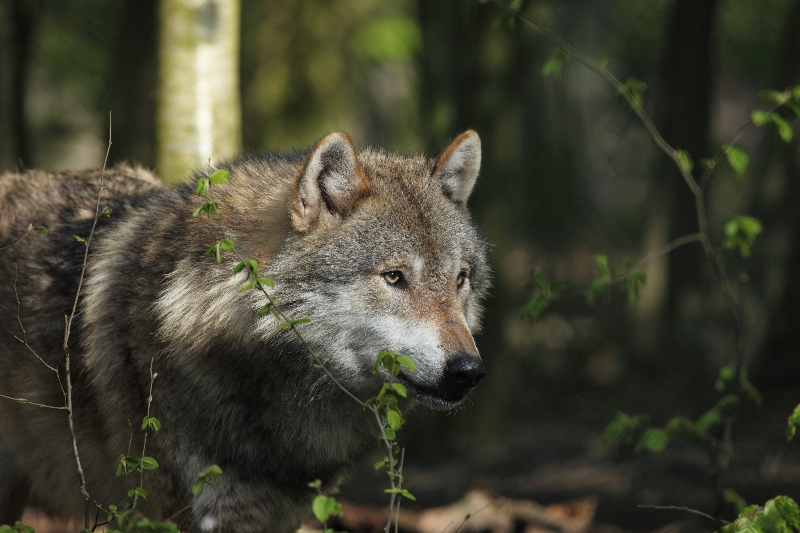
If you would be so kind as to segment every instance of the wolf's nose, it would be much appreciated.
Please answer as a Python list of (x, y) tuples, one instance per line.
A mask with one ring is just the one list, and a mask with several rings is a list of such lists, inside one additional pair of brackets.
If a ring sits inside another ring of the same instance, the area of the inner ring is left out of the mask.
[(464, 353), (460, 353), (448, 359), (446, 367), (446, 375), (448, 380), (453, 383), (465, 387), (474, 387), (485, 375), (485, 370), (480, 358), (475, 356)]

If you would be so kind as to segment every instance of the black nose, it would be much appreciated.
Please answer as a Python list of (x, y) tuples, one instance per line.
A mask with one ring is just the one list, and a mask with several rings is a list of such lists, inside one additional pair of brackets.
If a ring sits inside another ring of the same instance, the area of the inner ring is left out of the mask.
[(446, 378), (453, 384), (461, 387), (468, 388), (474, 387), (485, 375), (485, 369), (480, 358), (476, 356), (463, 353), (460, 353), (448, 359), (446, 366)]

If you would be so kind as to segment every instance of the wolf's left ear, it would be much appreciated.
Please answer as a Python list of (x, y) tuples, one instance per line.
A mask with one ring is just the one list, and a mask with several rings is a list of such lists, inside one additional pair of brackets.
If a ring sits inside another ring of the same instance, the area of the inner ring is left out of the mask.
[(469, 129), (460, 135), (445, 148), (437, 158), (433, 173), (435, 178), (439, 179), (444, 194), (459, 205), (465, 205), (468, 198), (472, 191), (479, 173), (481, 160), (481, 142), (477, 133)]
[(290, 210), (293, 227), (302, 233), (308, 231), (321, 219), (331, 217), (343, 218), (353, 210), (369, 190), (367, 179), (358, 161), (352, 141), (345, 132), (330, 133), (316, 144), (308, 158), (298, 182), (296, 192), (290, 203)]

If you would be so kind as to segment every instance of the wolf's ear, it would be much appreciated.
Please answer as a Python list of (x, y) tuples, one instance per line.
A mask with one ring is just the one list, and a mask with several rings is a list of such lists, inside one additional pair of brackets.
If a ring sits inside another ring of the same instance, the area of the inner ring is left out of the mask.
[(465, 205), (468, 198), (472, 191), (479, 173), (481, 160), (481, 142), (477, 133), (469, 129), (460, 135), (445, 148), (437, 158), (433, 173), (440, 182), (444, 194), (459, 205)]
[(341, 218), (347, 216), (356, 206), (369, 190), (367, 179), (357, 160), (355, 149), (349, 136), (342, 132), (330, 133), (318, 142), (307, 159), (297, 185), (295, 194), (291, 201), (290, 208), (292, 223), (295, 229), (301, 232), (307, 232), (322, 218), (331, 216)]

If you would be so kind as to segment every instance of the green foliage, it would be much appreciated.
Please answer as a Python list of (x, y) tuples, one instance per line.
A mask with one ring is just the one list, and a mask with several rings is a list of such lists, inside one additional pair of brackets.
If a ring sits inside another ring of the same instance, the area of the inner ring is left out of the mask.
[(776, 112), (772, 111), (754, 110), (751, 114), (751, 121), (757, 126), (762, 126), (771, 123), (773, 123), (777, 129), (780, 137), (783, 141), (787, 143), (791, 141), (794, 134), (792, 126), (782, 117)]
[(119, 529), (110, 531), (107, 533), (180, 533), (176, 525), (168, 522), (162, 522), (152, 521), (132, 511), (122, 513), (117, 513), (112, 517), (116, 520), (116, 524)]
[(228, 252), (234, 251), (234, 247), (233, 242), (226, 238), (217, 242), (208, 249), (203, 255), (214, 255), (217, 263), (221, 263), (221, 254), (223, 251)]
[(535, 284), (535, 289), (522, 311), (523, 315), (537, 320), (541, 315), (559, 296), (565, 290), (566, 285), (562, 283), (550, 283), (539, 268), (535, 268), (532, 273), (532, 277)]
[(33, 527), (26, 525), (19, 521), (16, 521), (13, 526), (5, 525), (0, 526), (0, 533), (36, 533)]
[(343, 512), (341, 504), (333, 497), (322, 495), (320, 494), (315, 497), (312, 503), (312, 511), (314, 515), (320, 522), (325, 523), (331, 515), (342, 516)]
[(593, 279), (587, 289), (585, 294), (586, 300), (589, 305), (594, 305), (600, 297), (608, 294), (608, 290), (612, 283), (611, 271), (607, 256), (603, 254), (595, 255), (595, 263), (600, 275)]
[(645, 83), (633, 77), (628, 77), (622, 85), (623, 86), (617, 88), (617, 94), (625, 101), (629, 100), (624, 96), (626, 95), (630, 98), (629, 103), (638, 107), (642, 107), (643, 103), (643, 94), (647, 87)]
[(800, 425), (800, 403), (795, 408), (793, 412), (788, 418), (787, 425), (785, 429), (785, 433), (787, 440), (792, 440), (796, 433), (797, 426)]
[(219, 465), (213, 464), (208, 467), (199, 473), (196, 481), (192, 487), (192, 493), (196, 495), (201, 494), (207, 485), (218, 486), (212, 481), (223, 473)]
[(545, 64), (542, 69), (542, 74), (546, 77), (551, 76), (560, 77), (565, 61), (569, 60), (571, 56), (568, 50), (560, 48), (555, 51), (553, 55)]
[(646, 282), (646, 275), (641, 269), (632, 269), (623, 280), (622, 284), (628, 295), (629, 302), (634, 303), (639, 300), (640, 290)]
[(149, 429), (156, 433), (161, 429), (161, 425), (160, 421), (156, 418), (151, 416), (144, 416), (143, 421), (141, 429), (145, 430)]
[(193, 217), (197, 217), (203, 214), (210, 218), (212, 214), (218, 213), (219, 209), (219, 203), (209, 198), (210, 192), (210, 187), (211, 183), (218, 184), (223, 184), (227, 182), (229, 178), (229, 172), (223, 169), (219, 169), (207, 177), (198, 178), (195, 193), (198, 196), (202, 196), (206, 197), (206, 201), (193, 212)]
[(743, 258), (749, 257), (751, 253), (751, 248), (756, 238), (762, 232), (762, 225), (760, 221), (754, 217), (743, 215), (739, 215), (724, 224), (724, 237), (723, 246), (727, 249), (733, 249), (738, 248), (740, 253)]
[(787, 496), (782, 495), (771, 499), (765, 503), (763, 507), (755, 506), (743, 507), (735, 521), (721, 528), (721, 533), (795, 533), (800, 531), (800, 508), (795, 500)]
[[(398, 406), (398, 397), (407, 398), (407, 390), (402, 384), (395, 382), (385, 382), (376, 396), (366, 400), (365, 405), (374, 410), (379, 420), (384, 440), (387, 447), (387, 455), (381, 460), (374, 464), (376, 470), (385, 468), (393, 486), (385, 492), (389, 494), (396, 494), (409, 499), (415, 499), (413, 495), (405, 489), (401, 488), (403, 477), (398, 468), (396, 457), (399, 453), (399, 447), (396, 441), (396, 432), (406, 423)], [(416, 363), (409, 356), (396, 353), (390, 350), (381, 350), (378, 355), (373, 369), (374, 373), (380, 373), (382, 367), (392, 378), (396, 378), (404, 368), (413, 373), (416, 372)]]
[(631, 443), (637, 430), (642, 424), (648, 420), (648, 417), (641, 415), (631, 416), (621, 412), (617, 412), (614, 418), (606, 427), (603, 433), (603, 437), (606, 442), (619, 444), (620, 443)]
[(722, 148), (728, 162), (735, 172), (736, 176), (741, 179), (744, 175), (749, 164), (749, 155), (742, 149), (729, 145), (724, 145)]
[(117, 477), (129, 474), (136, 471), (140, 472), (144, 470), (155, 470), (158, 466), (158, 462), (153, 457), (147, 456), (139, 457), (122, 454), (118, 457), (116, 475)]
[(734, 489), (728, 488), (723, 493), (723, 500), (727, 503), (733, 505), (737, 513), (741, 513), (747, 506), (746, 502)]

